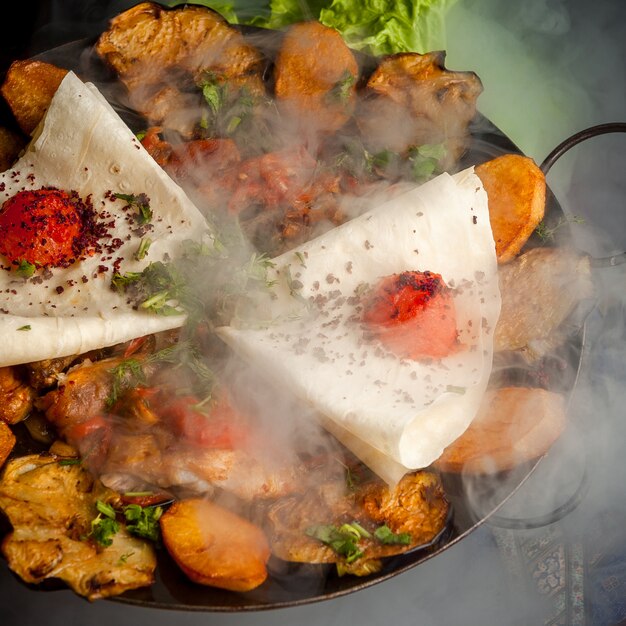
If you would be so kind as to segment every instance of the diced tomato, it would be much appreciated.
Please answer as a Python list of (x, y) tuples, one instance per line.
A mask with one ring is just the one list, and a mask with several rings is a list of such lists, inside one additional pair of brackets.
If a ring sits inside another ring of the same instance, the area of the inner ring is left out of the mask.
[(152, 157), (161, 167), (165, 167), (168, 163), (170, 159), (172, 151), (172, 147), (170, 143), (162, 139), (160, 134), (162, 131), (162, 127), (150, 127), (141, 140), (142, 145)]
[(417, 360), (427, 358), (443, 358), (458, 349), (458, 336), (454, 303), (451, 292), (440, 275), (430, 272), (408, 271), (383, 278), (366, 301), (363, 320), (369, 328), (386, 346), (390, 350), (400, 356)]
[(207, 406), (206, 412), (197, 406), (199, 401), (195, 396), (182, 396), (168, 398), (158, 409), (159, 414), (170, 426), (177, 435), (196, 445), (211, 448), (232, 449), (243, 444), (247, 437), (247, 430), (242, 423), (241, 417), (224, 397)]
[(111, 440), (112, 434), (112, 429), (110, 423), (103, 417), (99, 415), (80, 422), (75, 423), (64, 429), (64, 435), (68, 442), (79, 450), (82, 459), (86, 466), (95, 470), (105, 461)]
[(43, 188), (36, 190), (27, 190), (19, 192), (4, 202), (0, 211), (0, 251), (11, 263), (16, 264), (25, 261), (38, 267), (50, 267), (63, 266), (72, 263), (80, 252), (81, 240), (84, 230), (81, 215), (77, 205), (77, 197), (61, 190), (50, 188)]
[(124, 358), (128, 358), (140, 350), (140, 349), (144, 344), (146, 342), (147, 336), (142, 336), (144, 337), (139, 337), (131, 340), (128, 344), (124, 352)]

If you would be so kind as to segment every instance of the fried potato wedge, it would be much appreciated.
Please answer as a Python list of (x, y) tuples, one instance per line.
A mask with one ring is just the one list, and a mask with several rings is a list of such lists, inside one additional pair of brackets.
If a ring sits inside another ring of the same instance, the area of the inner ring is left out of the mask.
[(509, 262), (518, 254), (544, 216), (545, 209), (546, 187), (544, 174), (531, 158), (515, 154), (506, 154), (476, 166), (475, 171), (481, 180), (488, 196), (490, 220), (496, 246), (496, 255), (500, 265)]
[(66, 70), (49, 63), (35, 60), (19, 60), (12, 63), (7, 72), (5, 80), (0, 88), (0, 92), (7, 102), (19, 126), (24, 133), (30, 135), (43, 117), (59, 85), (67, 73)]
[(16, 438), (10, 428), (4, 422), (0, 421), (0, 467), (3, 465), (11, 452), (16, 442)]
[(355, 100), (358, 68), (354, 55), (345, 43), (339, 32), (316, 21), (293, 24), (287, 31), (281, 48), (275, 62), (275, 96), (282, 109), (322, 131), (331, 132), (343, 126), (350, 117)]
[(463, 435), (445, 449), (441, 457), (435, 462), (435, 466), (442, 471), (458, 473), (493, 473), (511, 469), (520, 464), (537, 458), (546, 453), (563, 432), (566, 422), (565, 402), (562, 395), (539, 388), (505, 387), (486, 392), (478, 414)]
[(174, 560), (189, 579), (196, 583), (234, 591), (249, 591), (263, 583), (267, 577), (266, 564), (270, 555), (268, 543), (261, 529), (232, 512), (204, 499), (197, 498), (179, 501), (173, 504), (161, 518), (160, 523), (164, 545)]

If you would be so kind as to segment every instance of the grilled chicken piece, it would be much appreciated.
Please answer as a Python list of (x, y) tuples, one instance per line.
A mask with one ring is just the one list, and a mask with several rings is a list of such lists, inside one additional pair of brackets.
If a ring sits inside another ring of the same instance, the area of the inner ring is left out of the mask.
[(483, 89), (480, 80), (474, 72), (455, 72), (447, 70), (444, 65), (445, 52), (433, 52), (422, 55), (415, 53), (402, 53), (384, 57), (367, 82), (368, 94), (357, 112), (357, 122), (366, 145), (371, 152), (376, 153), (386, 150), (403, 153), (412, 146), (444, 143), (447, 150), (446, 159), (439, 164), (445, 169), (449, 169), (463, 153), (469, 140), (468, 125), (476, 113), (476, 101)]
[(62, 435), (68, 428), (100, 414), (104, 411), (113, 388), (113, 378), (110, 371), (122, 362), (123, 358), (110, 358), (94, 362), (86, 361), (70, 370), (54, 390), (49, 392), (37, 401), (37, 407), (45, 412), (47, 419), (57, 427)]
[(10, 424), (14, 424), (23, 420), (28, 416), (32, 409), (35, 396), (35, 392), (33, 388), (20, 379), (17, 373), (17, 369), (12, 366), (0, 367), (0, 420)]
[(154, 488), (181, 491), (198, 494), (212, 494), (216, 489), (220, 489), (244, 501), (281, 497), (302, 490), (302, 467), (285, 463), (272, 465), (267, 459), (255, 459), (248, 451), (223, 448), (206, 448), (177, 442), (174, 436), (162, 428), (152, 428), (150, 432), (136, 433), (115, 432), (110, 443), (106, 460), (101, 468), (101, 480), (107, 486), (118, 491), (141, 491)]
[(559, 328), (566, 319), (583, 300), (592, 297), (594, 291), (588, 258), (574, 251), (563, 248), (540, 247), (529, 250), (511, 262), (500, 267), (499, 278), (502, 306), (494, 337), (495, 352), (518, 351), (526, 358), (531, 361), (544, 355), (563, 342), (565, 329)]
[(153, 582), (157, 559), (151, 544), (128, 534), (122, 524), (110, 547), (102, 548), (85, 538), (91, 532), (91, 521), (97, 516), (96, 499), (111, 501), (116, 495), (105, 490), (79, 465), (60, 465), (57, 457), (44, 455), (31, 455), (15, 459), (7, 464), (0, 483), (0, 507), (8, 518), (14, 530), (3, 539), (2, 550), (10, 568), (26, 582), (37, 584), (48, 578), (62, 579), (77, 593), (91, 600), (120, 594), (127, 590), (149, 585)]
[(354, 55), (345, 43), (339, 32), (316, 21), (296, 23), (289, 27), (275, 61), (275, 96), (280, 109), (297, 121), (305, 132), (317, 131), (331, 133), (342, 127), (350, 119), (356, 98), (356, 84), (358, 76), (358, 67)]
[[(336, 482), (322, 484), (315, 491), (277, 501), (268, 511), (266, 528), (273, 554), (284, 560), (290, 561), (316, 563), (341, 563), (342, 570), (357, 574), (371, 573), (377, 566), (371, 562), (380, 558), (401, 553), (432, 541), (445, 527), (449, 507), (439, 477), (431, 472), (419, 471), (405, 475), (393, 489), (378, 479), (359, 486), (350, 492), (344, 483)], [(310, 536), (311, 529), (331, 525), (337, 528), (355, 521), (369, 533), (373, 533), (375, 529), (385, 525), (395, 534), (406, 533), (410, 534), (410, 542), (406, 544), (382, 543), (373, 537), (360, 539), (357, 546), (364, 555), (353, 563), (349, 563), (329, 546)]]
[(256, 49), (246, 43), (238, 30), (232, 27), (216, 12), (202, 6), (183, 6), (169, 9), (153, 2), (143, 2), (117, 15), (96, 43), (95, 51), (114, 71), (128, 89), (131, 108), (143, 114), (152, 124), (161, 124), (189, 135), (198, 119), (201, 94), (195, 87), (209, 76), (236, 91), (243, 89), (252, 96), (266, 93), (262, 78), (262, 56)]
[(34, 60), (17, 60), (12, 63), (0, 88), (0, 92), (8, 104), (20, 128), (26, 135), (30, 135), (35, 129), (45, 114), (59, 85), (67, 73), (67, 70), (45, 62)]

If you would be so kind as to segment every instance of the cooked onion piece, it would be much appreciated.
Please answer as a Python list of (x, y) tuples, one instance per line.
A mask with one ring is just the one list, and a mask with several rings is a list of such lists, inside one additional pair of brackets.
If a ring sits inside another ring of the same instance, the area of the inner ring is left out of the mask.
[(13, 449), (16, 442), (16, 439), (13, 433), (7, 424), (0, 420), (0, 467), (2, 466)]
[(42, 455), (32, 455), (12, 460), (5, 468), (0, 483), (0, 506), (14, 528), (3, 540), (2, 551), (11, 569), (27, 583), (38, 584), (48, 578), (62, 579), (77, 593), (91, 600), (120, 594), (127, 590), (151, 585), (156, 564), (154, 549), (150, 543), (132, 536), (121, 526), (108, 547), (99, 547), (87, 538), (91, 530), (91, 522), (96, 516), (96, 500), (105, 495), (87, 471), (77, 464), (66, 464), (58, 457)]

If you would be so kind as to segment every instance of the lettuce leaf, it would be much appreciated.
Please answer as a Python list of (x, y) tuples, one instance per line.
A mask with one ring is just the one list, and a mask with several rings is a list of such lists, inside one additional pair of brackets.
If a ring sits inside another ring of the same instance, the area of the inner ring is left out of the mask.
[[(201, 4), (212, 8), (224, 16), (230, 23), (255, 25), (265, 28), (280, 29), (299, 21), (317, 19), (327, 26), (337, 29), (351, 48), (375, 55), (379, 55), (410, 51), (423, 53), (435, 50), (442, 50), (446, 48), (444, 19), (449, 9), (458, 0), (194, 0), (194, 4)], [(185, 3), (178, 0), (168, 3), (172, 6)]]
[(457, 0), (333, 0), (328, 8), (321, 9), (319, 20), (324, 24), (338, 30), (351, 48), (361, 50), (373, 55), (391, 54), (398, 52), (416, 52), (423, 53), (446, 48), (444, 19), (448, 10)]

